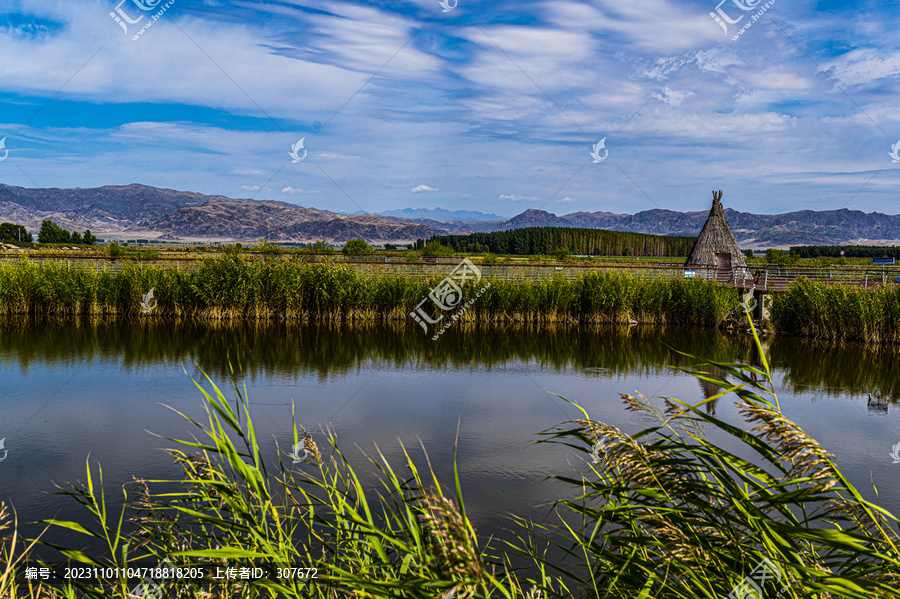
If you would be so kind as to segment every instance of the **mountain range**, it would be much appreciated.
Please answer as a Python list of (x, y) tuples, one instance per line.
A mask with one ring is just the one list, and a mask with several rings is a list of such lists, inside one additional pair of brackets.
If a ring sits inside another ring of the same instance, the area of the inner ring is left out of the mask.
[(476, 211), (436, 209), (424, 209), (404, 208), (404, 209), (385, 211), (378, 214), (386, 216), (392, 216), (413, 219), (425, 218), (427, 219), (449, 221), (459, 221), (466, 222), (492, 220), (504, 220), (503, 216)]
[[(137, 184), (91, 188), (55, 189), (24, 188), (0, 184), (0, 220), (24, 225), (36, 233), (43, 219), (50, 219), (68, 229), (89, 230), (103, 238), (155, 238), (193, 240), (254, 240), (260, 238), (284, 241), (315, 241), (342, 242), (357, 236), (373, 243), (405, 243), (434, 235), (497, 231), (524, 227), (553, 226), (606, 229), (666, 235), (696, 235), (704, 224), (709, 211), (684, 212), (656, 209), (629, 215), (606, 212), (578, 212), (560, 216), (541, 210), (529, 209), (509, 219), (477, 212), (410, 208), (377, 214), (344, 214), (282, 202), (231, 198), (159, 188)], [(774, 215), (741, 212), (728, 208), (725, 213), (739, 243), (744, 247), (785, 247), (791, 245), (890, 243), (900, 241), (900, 216), (844, 209), (825, 211), (806, 210)]]

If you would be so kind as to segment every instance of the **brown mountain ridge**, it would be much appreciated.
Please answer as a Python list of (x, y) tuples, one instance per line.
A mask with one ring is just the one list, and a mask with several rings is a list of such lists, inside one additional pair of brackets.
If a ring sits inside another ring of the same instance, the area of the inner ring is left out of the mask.
[[(346, 215), (322, 209), (307, 208), (281, 201), (240, 199), (160, 188), (138, 184), (92, 188), (56, 189), (25, 188), (0, 184), (0, 221), (16, 222), (36, 233), (43, 219), (49, 218), (69, 229), (90, 229), (97, 235), (111, 238), (176, 236), (180, 238), (246, 240), (264, 238), (273, 240), (342, 242), (353, 237), (360, 237), (374, 243), (396, 242), (404, 243), (434, 235), (497, 231), (526, 227), (553, 226), (606, 229), (668, 235), (680, 234), (697, 235), (705, 221), (708, 211), (684, 212), (660, 209), (649, 210), (630, 215), (602, 211), (580, 212), (559, 216), (543, 210), (529, 209), (507, 220), (452, 221), (371, 214)], [(883, 243), (900, 240), (900, 216), (844, 209), (825, 211), (805, 210), (773, 215), (746, 213), (727, 208), (725, 214), (736, 237), (743, 247), (758, 247), (859, 242)]]

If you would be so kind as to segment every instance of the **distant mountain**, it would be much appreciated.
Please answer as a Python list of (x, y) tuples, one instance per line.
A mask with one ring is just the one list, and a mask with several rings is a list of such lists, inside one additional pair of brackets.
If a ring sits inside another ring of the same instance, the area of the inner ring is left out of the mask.
[(428, 219), (438, 221), (458, 221), (462, 222), (504, 220), (502, 216), (475, 211), (457, 210), (452, 211), (440, 208), (431, 209), (417, 208), (405, 208), (402, 209), (380, 212), (381, 215), (399, 217), (410, 219)]
[(371, 243), (402, 242), (443, 234), (443, 230), (416, 223), (394, 221), (378, 215), (344, 215), (282, 203), (247, 200), (220, 200), (197, 206), (186, 207), (148, 222), (141, 223), (142, 227), (155, 231), (162, 231), (182, 237), (204, 238), (265, 239), (287, 241), (308, 241), (323, 240), (333, 242), (344, 242), (351, 238), (361, 238)]
[(23, 224), (30, 230), (38, 230), (42, 220), (48, 218), (69, 229), (80, 229), (91, 228), (95, 233), (125, 230), (138, 221), (160, 216), (188, 206), (193, 206), (212, 201), (227, 199), (223, 196), (209, 196), (197, 193), (163, 189), (137, 184), (84, 189), (24, 188), (0, 184), (0, 218)]
[[(774, 215), (746, 213), (726, 208), (726, 216), (737, 239), (745, 247), (768, 247), (798, 245), (832, 244), (852, 242), (900, 241), (900, 215), (889, 215), (844, 209), (828, 211), (800, 211)], [(466, 232), (484, 232), (517, 228), (543, 226), (589, 228), (596, 228), (665, 235), (697, 235), (708, 217), (708, 211), (685, 212), (657, 209), (644, 211), (631, 215), (615, 214), (607, 212), (581, 212), (560, 216), (544, 211), (531, 209), (505, 221), (465, 223)], [(464, 232), (456, 229), (455, 234)]]
[[(243, 240), (263, 238), (281, 240), (341, 242), (356, 236), (374, 243), (405, 243), (434, 235), (463, 234), (542, 226), (596, 228), (667, 235), (697, 235), (704, 223), (709, 211), (682, 212), (654, 209), (630, 215), (605, 212), (580, 212), (559, 216), (543, 210), (530, 209), (508, 219), (472, 211), (452, 211), (441, 209), (409, 209), (389, 211), (386, 215), (359, 213), (349, 215), (282, 202), (227, 198), (134, 184), (86, 189), (30, 189), (0, 184), (0, 221), (20, 223), (35, 234), (46, 217), (69, 229), (90, 229), (98, 236), (197, 239), (210, 238)], [(745, 247), (783, 247), (787, 245), (900, 242), (900, 216), (849, 210), (814, 211), (806, 210), (774, 215), (746, 213), (727, 208), (725, 213), (738, 241)], [(488, 220), (465, 220), (476, 217)]]

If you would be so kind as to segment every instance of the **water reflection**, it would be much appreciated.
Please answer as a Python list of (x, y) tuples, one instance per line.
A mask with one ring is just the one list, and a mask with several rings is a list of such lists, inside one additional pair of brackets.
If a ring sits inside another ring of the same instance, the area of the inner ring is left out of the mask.
[[(34, 365), (68, 365), (86, 362), (110, 362), (128, 370), (161, 363), (194, 364), (215, 378), (224, 379), (237, 367), (252, 380), (259, 377), (315, 374), (322, 381), (356, 372), (361, 365), (372, 364), (439, 369), (475, 367), (489, 369), (516, 363), (528, 363), (559, 372), (577, 370), (600, 377), (622, 374), (658, 374), (668, 366), (687, 367), (694, 362), (671, 348), (720, 361), (755, 362), (753, 340), (744, 333), (725, 334), (711, 329), (627, 327), (621, 328), (546, 326), (535, 328), (519, 325), (483, 327), (461, 325), (452, 329), (435, 343), (413, 326), (374, 323), (331, 325), (260, 322), (171, 322), (78, 320), (56, 323), (17, 320), (0, 323), (0, 363), (19, 366), (25, 373)], [(783, 373), (785, 386), (795, 393), (814, 389), (827, 396), (872, 394), (872, 405), (879, 406), (900, 401), (900, 377), (896, 376), (897, 347), (829, 343), (773, 336), (763, 339), (772, 366)], [(705, 382), (702, 391), (710, 397), (714, 388)]]
[[(289, 448), (292, 405), (310, 431), (330, 422), (367, 483), (375, 485), (363, 456), (377, 445), (394, 464), (403, 460), (398, 439), (410, 448), (426, 447), (440, 480), (452, 480), (453, 449), (459, 424), (459, 464), (469, 512), (481, 533), (503, 535), (508, 512), (543, 519), (560, 491), (545, 479), (552, 474), (571, 473), (583, 465), (570, 450), (534, 444), (538, 432), (580, 416), (576, 409), (545, 391), (552, 391), (579, 403), (594, 416), (631, 434), (640, 426), (622, 409), (620, 393), (640, 392), (697, 401), (715, 396), (721, 389), (668, 367), (690, 368), (696, 361), (680, 351), (722, 362), (756, 363), (756, 350), (751, 336), (707, 329), (564, 327), (453, 327), (435, 343), (415, 326), (373, 324), (320, 326), (296, 323), (145, 322), (81, 320), (64, 322), (8, 321), (0, 323), (0, 438), (7, 437), (8, 458), (0, 466), (0, 499), (12, 500), (23, 523), (49, 517), (78, 520), (86, 515), (70, 501), (46, 494), (55, 482), (83, 480), (86, 456), (103, 465), (111, 492), (138, 475), (149, 479), (178, 478), (180, 473), (160, 447), (172, 447), (145, 431), (186, 439), (193, 432), (181, 418), (159, 405), (165, 403), (194, 418), (202, 418), (200, 395), (180, 367), (195, 375), (202, 369), (224, 388), (235, 364), (248, 388), (254, 419), (267, 461), (277, 459), (276, 443)], [(838, 456), (852, 481), (863, 488), (875, 481), (893, 508), (900, 508), (900, 485), (892, 475), (888, 451), (900, 438), (900, 424), (892, 407), (898, 397), (894, 349), (817, 343), (806, 340), (766, 337), (763, 342), (772, 361), (784, 411)], [(730, 397), (706, 403), (706, 412), (734, 423), (737, 414)]]

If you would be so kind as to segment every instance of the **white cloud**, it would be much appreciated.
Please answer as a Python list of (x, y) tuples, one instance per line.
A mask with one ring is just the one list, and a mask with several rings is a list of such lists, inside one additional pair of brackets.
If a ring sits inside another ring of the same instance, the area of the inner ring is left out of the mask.
[[(49, 96), (65, 85), (58, 98), (111, 103), (168, 102), (215, 108), (265, 118), (266, 114), (294, 118), (299, 114), (331, 112), (359, 89), (369, 76), (368, 62), (379, 58), (358, 59), (359, 70), (325, 63), (309, 51), (307, 39), (301, 45), (310, 55), (297, 58), (297, 49), (273, 42), (271, 30), (230, 20), (166, 14), (135, 43), (107, 15), (116, 4), (97, 0), (76, 6), (62, 2), (28, 2), (28, 13), (63, 24), (55, 34), (40, 38), (0, 36), (0, 55), (17, 57), (13, 60), (0, 61), (0, 90)], [(298, 93), (297, 81), (315, 82), (316, 94)], [(405, 29), (398, 26), (397, 36), (405, 35)], [(335, 26), (344, 20), (331, 16)]]
[(835, 78), (845, 85), (853, 85), (868, 84), (883, 79), (895, 79), (900, 73), (900, 53), (871, 48), (861, 48), (852, 50), (834, 60), (826, 68), (832, 72)]
[(285, 187), (281, 190), (281, 193), (292, 194), (303, 194), (320, 193), (316, 190), (305, 190), (301, 188), (294, 188), (289, 186)]
[(763, 70), (743, 73), (743, 79), (745, 83), (759, 89), (770, 90), (775, 90), (791, 96), (791, 92), (806, 91), (812, 87), (813, 81), (802, 75), (803, 70), (781, 67), (774, 67)]
[[(204, 10), (167, 13), (135, 44), (107, 15), (117, 0), (17, 0), (12, 3), (32, 24), (3, 26), (0, 53), (0, 87), (11, 105), (39, 105), (53, 95), (40, 117), (7, 140), (26, 170), (8, 169), (11, 184), (72, 188), (137, 182), (211, 194), (246, 194), (300, 201), (286, 194), (318, 193), (319, 203), (351, 212), (358, 209), (348, 195), (373, 211), (389, 207), (399, 194), (438, 191), (431, 186), (407, 183), (434, 176), (442, 194), (472, 208), (501, 213), (514, 212), (509, 203), (540, 203), (564, 186), (554, 204), (602, 205), (605, 211), (627, 212), (654, 207), (642, 190), (674, 209), (708, 209), (707, 186), (719, 185), (747, 211), (781, 211), (814, 197), (828, 207), (839, 207), (865, 184), (860, 196), (880, 211), (897, 212), (895, 197), (880, 190), (900, 183), (900, 169), (885, 169), (867, 183), (900, 133), (900, 115), (893, 100), (900, 92), (900, 53), (894, 40), (897, 11), (772, 7), (794, 40), (834, 40), (833, 44), (806, 46), (816, 64), (770, 23), (761, 23), (734, 45), (708, 15), (719, 0), (687, 6), (671, 0), (544, 0), (516, 5), (522, 15), (513, 22), (485, 6), (481, 28), (451, 16), (415, 35), (430, 14), (441, 15), (437, 0), (412, 0), (418, 11), (326, 0), (203, 1)], [(606, 135), (622, 170), (588, 166), (591, 146)], [(286, 151), (304, 134), (310, 157), (302, 164), (291, 164)], [(110, 111), (98, 120), (93, 110), (72, 110), (86, 100)], [(0, 137), (19, 130), (21, 123), (0, 123)], [(510, 188), (542, 193), (541, 198), (509, 193)], [(851, 95), (852, 103), (829, 76)]]
[(672, 106), (678, 106), (686, 99), (695, 95), (694, 92), (681, 90), (674, 90), (664, 86), (658, 93), (654, 95), (654, 97), (671, 105)]
[(666, 0), (644, 0), (640, 2), (624, 2), (620, 0), (596, 0), (592, 6), (584, 3), (553, 0), (542, 4), (543, 12), (550, 21), (569, 30), (580, 30), (608, 38), (619, 37), (635, 50), (639, 50), (653, 54), (675, 52), (695, 47), (700, 43), (709, 41), (720, 42), (722, 37), (721, 28), (706, 14), (712, 8), (705, 10)]
[(502, 200), (517, 201), (533, 201), (541, 199), (534, 196), (517, 196), (514, 194), (501, 194), (498, 198)]
[(261, 176), (265, 175), (264, 171), (258, 169), (239, 167), (238, 168), (234, 168), (229, 171), (229, 174), (233, 175), (244, 176)]

